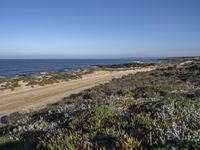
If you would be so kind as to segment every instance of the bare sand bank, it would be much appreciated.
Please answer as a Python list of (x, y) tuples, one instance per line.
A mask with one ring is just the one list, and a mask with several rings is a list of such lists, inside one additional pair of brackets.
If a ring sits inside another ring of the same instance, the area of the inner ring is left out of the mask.
[(17, 89), (13, 91), (1, 91), (0, 94), (0, 115), (7, 114), (14, 112), (23, 112), (32, 111), (43, 108), (44, 107), (48, 104), (54, 103), (71, 94), (77, 93), (82, 91), (83, 90), (93, 87), (99, 84), (101, 84), (113, 79), (114, 78), (119, 78), (123, 76), (123, 75), (134, 74), (138, 72), (145, 72), (150, 71), (156, 69), (155, 65), (154, 67), (150, 66), (151, 67), (138, 68), (122, 71), (96, 71), (92, 73), (85, 75), (80, 79), (72, 80), (64, 82), (57, 83), (49, 85), (41, 86), (37, 86), (33, 88), (27, 87), (22, 87)]

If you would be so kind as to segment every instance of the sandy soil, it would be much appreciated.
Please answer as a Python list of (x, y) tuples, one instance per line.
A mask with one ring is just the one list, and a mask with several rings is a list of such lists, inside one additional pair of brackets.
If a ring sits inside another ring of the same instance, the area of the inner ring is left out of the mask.
[(187, 61), (180, 63), (178, 66), (178, 68), (184, 67), (184, 65), (189, 64), (190, 64), (194, 61)]
[(104, 83), (114, 78), (119, 78), (123, 76), (131, 73), (134, 74), (138, 72), (143, 72), (150, 71), (156, 69), (156, 67), (146, 67), (144, 68), (138, 68), (130, 70), (122, 71), (96, 71), (93, 73), (85, 75), (80, 79), (63, 82), (50, 85), (43, 86), (43, 87), (39, 86), (32, 88), (23, 86), (23, 88), (16, 89), (15, 91), (1, 91), (0, 94), (0, 115), (8, 114), (16, 111), (21, 112), (34, 111), (40, 109), (44, 107), (48, 104), (54, 103), (71, 94), (80, 92), (80, 91), (96, 86), (96, 85)]

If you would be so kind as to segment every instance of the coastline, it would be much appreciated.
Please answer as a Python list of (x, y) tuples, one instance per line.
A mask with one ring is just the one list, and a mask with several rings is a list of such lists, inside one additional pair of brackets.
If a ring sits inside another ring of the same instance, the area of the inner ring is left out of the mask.
[(81, 78), (69, 80), (70, 81), (64, 81), (47, 85), (41, 86), (36, 86), (33, 88), (29, 86), (28, 87), (24, 86), (16, 88), (16, 90), (12, 91), (8, 90), (2, 91), (0, 93), (0, 115), (11, 114), (9, 113), (18, 112), (28, 112), (37, 110), (45, 107), (46, 105), (60, 101), (63, 98), (72, 94), (80, 92), (83, 90), (93, 87), (99, 84), (101, 84), (113, 79), (114, 78), (119, 78), (123, 76), (123, 75), (134, 74), (138, 72), (144, 72), (153, 70), (157, 67), (153, 66), (149, 66), (151, 67), (131, 68), (124, 70), (117, 71), (97, 70), (91, 73), (86, 74), (81, 77)]
[[(130, 67), (113, 67), (107, 68), (107, 66), (101, 67), (97, 67), (95, 71), (84, 75), (80, 78), (58, 83), (36, 87), (26, 91), (10, 91), (6, 97), (20, 98), (18, 100), (14, 99), (9, 101), (5, 100), (2, 105), (0, 100), (0, 111), (4, 107), (7, 112), (2, 117), (0, 114), (0, 121), (1, 131), (0, 140), (3, 141), (0, 147), (9, 147), (10, 145), (22, 147), (37, 147), (41, 142), (49, 144), (49, 138), (61, 143), (64, 141), (59, 137), (64, 137), (66, 141), (70, 137), (76, 137), (71, 140), (76, 143), (77, 138), (88, 137), (91, 144), (95, 138), (99, 136), (99, 130), (101, 137), (105, 133), (109, 135), (113, 133), (110, 129), (116, 129), (118, 139), (127, 142), (122, 137), (132, 138), (127, 135), (133, 131), (131, 130), (126, 134), (127, 128), (132, 127), (138, 131), (142, 131), (146, 136), (142, 136), (142, 140), (148, 141), (149, 129), (155, 128), (156, 130), (152, 132), (153, 135), (165, 131), (166, 124), (169, 129), (174, 127), (174, 123), (182, 126), (187, 124), (191, 129), (189, 134), (192, 136), (197, 133), (199, 138), (200, 133), (197, 128), (191, 128), (191, 123), (190, 119), (197, 118), (193, 121), (193, 125), (199, 124), (199, 91), (200, 93), (199, 84), (200, 80), (199, 75), (199, 60), (195, 61), (187, 60), (186, 61), (166, 62), (151, 66)], [(171, 113), (175, 119), (170, 121), (165, 117)], [(184, 120), (177, 119), (177, 112)], [(155, 141), (161, 140), (156, 136), (152, 136)], [(151, 143), (143, 144), (147, 147), (152, 146)], [(184, 118), (185, 116), (190, 117), (189, 122)], [(162, 126), (160, 126), (160, 117), (161, 116)], [(36, 144), (31, 146), (29, 141)], [(136, 141), (139, 145), (141, 139)], [(147, 128), (143, 131), (144, 124)], [(184, 136), (189, 136), (186, 131)], [(152, 123), (156, 119), (157, 124)], [(75, 143), (74, 147), (80, 146)], [(154, 125), (159, 125), (157, 129)], [(102, 138), (98, 139), (102, 143)], [(175, 114), (170, 111), (176, 112)]]
[(0, 75), (2, 76), (9, 77), (13, 77), (17, 75), (30, 75), (35, 73), (46, 72), (59, 72), (74, 71), (74, 70), (87, 68), (93, 65), (110, 64), (118, 64), (127, 63), (131, 62), (132, 59), (85, 59), (0, 59)]
[[(160, 68), (166, 68), (170, 66), (177, 65), (184, 65), (184, 62), (188, 62), (184, 59), (182, 60), (178, 59), (178, 61), (172, 62), (165, 62), (165, 61), (152, 64), (150, 63), (128, 63), (124, 64), (104, 65), (98, 65), (83, 69), (80, 69), (69, 73), (65, 72), (48, 72), (36, 74), (33, 74), (29, 76), (13, 77), (17, 79), (13, 84), (18, 84), (14, 89), (8, 88), (2, 91), (0, 88), (0, 116), (4, 115), (8, 115), (14, 112), (23, 112), (23, 113), (36, 111), (41, 109), (45, 107), (49, 104), (55, 103), (72, 94), (78, 93), (82, 91), (93, 87), (97, 85), (102, 84), (115, 78), (120, 78), (125, 75), (131, 74), (135, 74), (139, 72), (146, 72), (154, 70)], [(189, 62), (190, 64), (192, 62), (193, 58), (191, 58)], [(39, 82), (34, 81), (39, 78)], [(8, 82), (12, 83), (12, 79), (10, 82), (8, 79)], [(46, 79), (47, 77), (51, 77), (47, 80)], [(24, 77), (29, 79), (24, 79)], [(45, 83), (43, 80), (44, 77)]]
[(13, 91), (20, 88), (21, 87), (23, 88), (24, 86), (28, 87), (32, 87), (32, 88), (39, 85), (40, 86), (57, 83), (74, 79), (82, 78), (83, 75), (93, 73), (91, 72), (98, 71), (122, 71), (132, 69), (138, 67), (144, 67), (154, 65), (159, 63), (141, 63), (133, 62), (131, 63), (114, 64), (100, 65), (92, 65), (89, 67), (81, 68), (77, 69), (73, 69), (66, 71), (47, 71), (37, 72), (30, 74), (20, 74), (10, 77), (3, 76), (1, 77), (0, 75), (0, 92), (3, 91), (9, 91), (9, 90)]

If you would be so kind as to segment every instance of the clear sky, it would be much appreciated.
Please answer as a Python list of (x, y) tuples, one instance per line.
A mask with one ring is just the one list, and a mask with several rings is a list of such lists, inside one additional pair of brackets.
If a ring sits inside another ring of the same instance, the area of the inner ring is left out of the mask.
[(113, 58), (165, 56), (183, 56), (200, 55), (200, 0), (0, 0), (0, 58)]

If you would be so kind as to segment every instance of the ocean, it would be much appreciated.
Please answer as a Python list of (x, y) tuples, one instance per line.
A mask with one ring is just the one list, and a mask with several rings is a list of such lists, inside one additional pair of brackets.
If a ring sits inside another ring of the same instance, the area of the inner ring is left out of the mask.
[(137, 60), (141, 61), (145, 63), (155, 62), (157, 60), (155, 59), (146, 58), (142, 58), (140, 59), (0, 59), (0, 76), (10, 77), (18, 75), (22, 75), (35, 73), (53, 71), (71, 71), (96, 65), (114, 64), (129, 63)]

